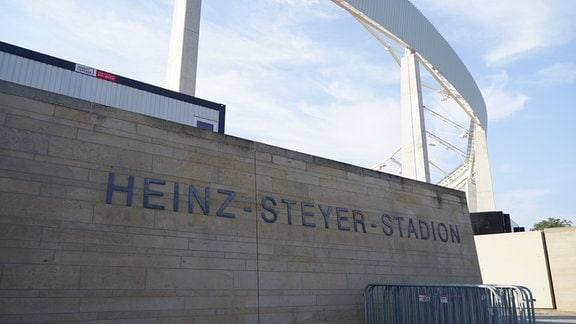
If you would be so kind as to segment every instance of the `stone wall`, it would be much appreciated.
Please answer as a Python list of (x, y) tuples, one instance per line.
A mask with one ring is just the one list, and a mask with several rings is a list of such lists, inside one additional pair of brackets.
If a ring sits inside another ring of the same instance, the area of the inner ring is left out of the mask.
[(123, 320), (141, 323), (279, 323), (300, 322), (363, 323), (362, 289), (369, 283), (417, 282), (422, 283), (481, 283), (481, 278), (464, 193), (234, 137), (206, 131), (0, 81), (0, 295), (0, 322), (37, 321), (75, 321), (94, 322)]
[(554, 296), (557, 310), (576, 311), (576, 227), (565, 227), (563, 228), (552, 228), (544, 230), (551, 278), (554, 291)]
[(495, 283), (524, 286), (530, 289), (535, 299), (534, 307), (544, 309), (557, 309), (561, 311), (576, 311), (576, 257), (576, 227), (566, 227), (564, 228), (552, 228), (541, 231), (479, 235), (474, 237), (482, 275), (484, 283), (489, 284)]
[(528, 232), (520, 232), (478, 235), (474, 236), (483, 282), (487, 284), (501, 284), (525, 286), (530, 289), (535, 300), (533, 307), (543, 309), (554, 309), (554, 300), (550, 280), (543, 234), (539, 231), (530, 231)]

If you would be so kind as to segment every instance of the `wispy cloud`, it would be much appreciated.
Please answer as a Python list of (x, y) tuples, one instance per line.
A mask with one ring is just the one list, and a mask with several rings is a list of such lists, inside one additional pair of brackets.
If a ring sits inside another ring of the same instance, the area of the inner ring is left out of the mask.
[[(399, 141), (399, 95), (397, 87), (399, 80), (399, 69), (391, 59), (385, 64), (387, 57), (349, 46), (341, 42), (330, 42), (325, 39), (327, 32), (343, 16), (350, 20), (346, 13), (331, 14), (340, 8), (324, 3), (309, 2), (303, 7), (286, 8), (286, 6), (268, 7), (266, 15), (257, 15), (255, 4), (247, 4), (241, 13), (246, 19), (231, 25), (216, 25), (206, 18), (202, 26), (200, 59), (197, 95), (206, 98), (216, 98), (227, 105), (227, 133), (316, 155), (365, 166), (372, 166), (394, 150)], [(306, 28), (313, 25), (315, 29)]]
[(489, 79), (489, 85), (483, 88), (482, 91), (484, 97), (488, 108), (488, 116), (491, 121), (495, 121), (505, 119), (511, 116), (515, 113), (523, 109), (529, 99), (527, 95), (511, 90), (507, 90), (508, 82), (508, 75), (505, 71), (493, 76)]
[[(105, 0), (97, 2), (64, 0), (52, 1), (22, 1), (14, 4), (30, 18), (15, 23), (19, 25), (20, 32), (30, 34), (33, 40), (31, 44), (20, 44), (25, 47), (73, 61), (96, 67), (143, 81), (158, 84), (163, 83), (168, 50), (168, 43), (171, 20), (171, 1), (162, 1), (143, 3), (137, 6), (130, 2)], [(1, 37), (10, 42), (13, 34), (16, 38), (31, 38), (20, 36), (12, 30)], [(53, 53), (56, 47), (58, 53)], [(19, 44), (17, 39), (14, 44)]]
[(536, 72), (535, 77), (537, 83), (547, 85), (549, 86), (574, 83), (576, 79), (576, 63), (572, 62), (560, 62), (547, 67), (540, 70)]
[(487, 65), (500, 65), (514, 61), (536, 52), (540, 49), (565, 44), (576, 38), (576, 28), (573, 22), (576, 9), (576, 2), (560, 0), (527, 0), (520, 3), (513, 1), (489, 0), (482, 1), (470, 0), (412, 0), (416, 5), (424, 8), (436, 16), (451, 20), (451, 24), (456, 28), (450, 33), (458, 33), (458, 31), (466, 31), (473, 34), (460, 35), (461, 39), (476, 42), (479, 49), (483, 51), (483, 57)]

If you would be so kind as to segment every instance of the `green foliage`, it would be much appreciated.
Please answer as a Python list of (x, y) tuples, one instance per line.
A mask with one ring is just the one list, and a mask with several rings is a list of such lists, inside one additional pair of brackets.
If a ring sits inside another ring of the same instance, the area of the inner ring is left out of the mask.
[(531, 230), (531, 231), (542, 230), (546, 228), (564, 227), (568, 227), (572, 225), (572, 222), (569, 220), (561, 220), (557, 218), (548, 217), (550, 218), (543, 220), (535, 224)]

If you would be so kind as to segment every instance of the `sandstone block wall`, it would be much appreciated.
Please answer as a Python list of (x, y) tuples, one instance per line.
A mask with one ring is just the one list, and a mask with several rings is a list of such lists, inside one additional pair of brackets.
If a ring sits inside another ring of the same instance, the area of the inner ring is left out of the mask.
[(496, 283), (525, 286), (530, 289), (535, 300), (534, 304), (535, 308), (551, 309), (555, 308), (561, 311), (576, 311), (576, 257), (574, 251), (576, 247), (576, 227), (566, 227), (564, 228), (552, 228), (541, 231), (479, 235), (474, 237), (482, 275), (485, 284), (492, 284)]
[(563, 228), (553, 228), (544, 230), (550, 270), (550, 274), (554, 291), (554, 296), (557, 310), (576, 311), (576, 227), (565, 227)]
[(524, 286), (530, 289), (533, 295), (535, 308), (554, 308), (553, 290), (551, 286), (546, 254), (546, 246), (543, 234), (539, 231), (531, 231), (527, 232), (521, 232), (479, 235), (474, 237), (484, 284), (503, 284)]
[(362, 289), (369, 283), (417, 282), (480, 283), (481, 279), (464, 193), (233, 137), (207, 131), (0, 81), (0, 322), (38, 321), (49, 322), (77, 321), (98, 323), (114, 321), (149, 323), (284, 323), (302, 322), (363, 323)]

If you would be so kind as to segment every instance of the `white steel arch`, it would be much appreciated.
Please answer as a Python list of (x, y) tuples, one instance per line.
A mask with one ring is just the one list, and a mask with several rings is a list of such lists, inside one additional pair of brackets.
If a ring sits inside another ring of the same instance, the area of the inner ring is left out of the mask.
[[(345, 9), (367, 29), (371, 34), (379, 40), (401, 66), (402, 140), (402, 176), (430, 182), (427, 148), (427, 134), (424, 123), (424, 105), (422, 101), (418, 62), (424, 67), (443, 89), (443, 93), (453, 99), (470, 118), (470, 127), (467, 133), (468, 141), (467, 150), (462, 163), (455, 168), (439, 181), (439, 185), (459, 189), (466, 187), (470, 211), (490, 211), (495, 209), (486, 139), (487, 121), (487, 113), (484, 100), (476, 83), (468, 70), (456, 53), (440, 33), (413, 4), (406, 0), (331, 0), (336, 4)], [(399, 58), (390, 44), (383, 39), (382, 35), (401, 45), (405, 49), (403, 58)], [(397, 152), (374, 168), (380, 169), (383, 164), (391, 161), (397, 163), (395, 156)]]

